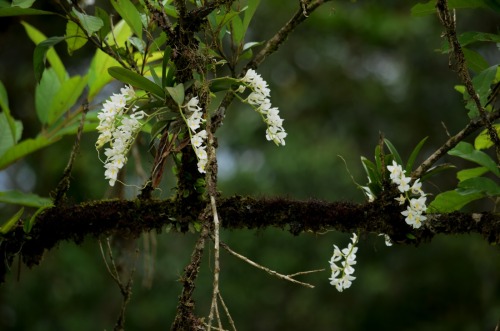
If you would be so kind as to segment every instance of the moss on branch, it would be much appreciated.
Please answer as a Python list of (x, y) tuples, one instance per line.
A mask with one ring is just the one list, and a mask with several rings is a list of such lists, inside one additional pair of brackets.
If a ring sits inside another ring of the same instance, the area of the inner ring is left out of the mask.
[[(421, 229), (415, 230), (406, 225), (400, 213), (400, 208), (388, 199), (380, 199), (372, 203), (358, 204), (347, 202), (328, 202), (316, 200), (303, 201), (280, 198), (256, 198), (236, 196), (219, 199), (218, 208), (223, 227), (227, 229), (264, 229), (269, 227), (280, 228), (296, 235), (306, 232), (317, 233), (332, 229), (343, 232), (382, 233), (388, 234), (396, 243), (417, 245), (422, 242), (430, 241), (435, 234), (454, 234), (479, 233), (490, 243), (500, 243), (500, 215), (491, 213), (462, 213), (436, 214), (428, 215), (428, 220)], [(53, 248), (62, 241), (80, 243), (87, 237), (95, 238), (117, 235), (134, 238), (145, 232), (156, 230), (160, 233), (168, 224), (182, 232), (188, 232), (190, 222), (196, 221), (203, 210), (203, 203), (188, 209), (170, 200), (104, 200), (84, 203), (72, 206), (64, 205), (51, 208), (39, 215), (31, 232), (27, 236), (20, 225), (3, 237), (0, 246), (0, 253), (5, 257), (0, 272), (0, 279), (3, 283), (5, 274), (16, 255), (20, 254), (24, 263), (30, 267), (39, 264), (45, 251)], [(412, 234), (415, 239), (408, 239), (408, 234)]]

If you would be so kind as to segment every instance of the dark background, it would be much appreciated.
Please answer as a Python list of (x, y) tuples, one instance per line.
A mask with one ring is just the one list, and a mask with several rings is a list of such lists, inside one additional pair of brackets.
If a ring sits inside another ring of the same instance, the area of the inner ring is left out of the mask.
[[(367, 182), (360, 163), (361, 154), (371, 159), (380, 131), (396, 145), (405, 159), (421, 138), (429, 137), (420, 157), (426, 157), (448, 138), (443, 123), (452, 135), (468, 122), (461, 96), (453, 88), (458, 82), (456, 73), (448, 69), (448, 56), (435, 51), (445, 41), (440, 37), (442, 29), (436, 16), (410, 17), (411, 4), (400, 1), (334, 1), (323, 6), (295, 31), (284, 46), (257, 70), (271, 85), (271, 102), (280, 109), (288, 135), (285, 148), (265, 141), (265, 125), (249, 106), (236, 103), (229, 109), (223, 126), (218, 132), (220, 147), (218, 151), (220, 186), (223, 195), (282, 196), (304, 199), (347, 200), (361, 202), (365, 200), (348, 173), (360, 184)], [(304, 233), (296, 237), (279, 230), (268, 229), (264, 231), (223, 231), (222, 239), (238, 252), (259, 263), (284, 274), (324, 267), (326, 271), (300, 278), (316, 285), (315, 289), (304, 288), (270, 276), (223, 252), (221, 256), (221, 291), (239, 330), (494, 330), (500, 317), (500, 252), (476, 236), (437, 237), (434, 241), (417, 247), (398, 246), (386, 247), (382, 237), (362, 234), (353, 286), (340, 294), (329, 283), (328, 261), (333, 251), (332, 245), (346, 246), (351, 235), (332, 232), (316, 235)], [(121, 304), (119, 291), (106, 271), (97, 242), (88, 240), (81, 246), (66, 242), (47, 254), (41, 266), (29, 270), (15, 263), (6, 283), (0, 287), (0, 330), (109, 330), (113, 328)], [(136, 241), (141, 250), (132, 300), (127, 312), (127, 330), (169, 330), (180, 291), (179, 277), (188, 261), (196, 235), (170, 233), (148, 236)], [(14, 116), (24, 122), (23, 138), (34, 137), (40, 128), (34, 109), (33, 45), (24, 32), (18, 18), (0, 18), (0, 79), (6, 86)], [(53, 190), (66, 164), (74, 137), (69, 137), (0, 172), (0, 190), (18, 189), (46, 196)], [(107, 188), (102, 166), (93, 147), (97, 134), (86, 134), (73, 172), (70, 200), (77, 202), (105, 197)], [(248, 36), (249, 40), (262, 41), (270, 37), (296, 10), (299, 1), (263, 1)], [(457, 11), (458, 31), (498, 32), (499, 15), (482, 9)], [(208, 316), (212, 279), (209, 258), (205, 257), (196, 293), (198, 314)], [(48, 36), (62, 35), (65, 20), (51, 17), (24, 17)], [(84, 72), (93, 50), (89, 46), (64, 61), (71, 74)], [(453, 188), (456, 183), (454, 170), (425, 186), (424, 190), (433, 194)], [(499, 61), (498, 50), (494, 45), (477, 45), (476, 49), (492, 64)], [(2, 222), (16, 210), (0, 204), (0, 217)], [(174, 184), (172, 177), (165, 182), (161, 195), (166, 198)], [(153, 276), (147, 274), (145, 266), (150, 255), (155, 259)], [(143, 162), (148, 172), (152, 159), (145, 157)], [(126, 195), (133, 198), (137, 189), (129, 188)], [(68, 57), (62, 45), (57, 50), (61, 56)], [(492, 204), (486, 201), (480, 208), (491, 208)], [(47, 1), (45, 9), (55, 9)], [(141, 185), (132, 178), (127, 183)]]

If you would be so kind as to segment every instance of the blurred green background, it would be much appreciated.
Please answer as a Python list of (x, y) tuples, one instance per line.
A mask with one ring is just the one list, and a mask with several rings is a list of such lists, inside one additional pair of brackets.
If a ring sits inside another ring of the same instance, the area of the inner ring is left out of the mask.
[[(261, 197), (277, 195), (301, 199), (348, 200), (362, 202), (363, 196), (351, 179), (341, 156), (357, 182), (365, 184), (359, 156), (371, 157), (381, 130), (399, 149), (404, 158), (424, 136), (429, 136), (421, 157), (427, 156), (447, 138), (445, 127), (452, 135), (465, 125), (467, 118), (460, 95), (452, 89), (458, 82), (455, 73), (448, 69), (448, 57), (434, 51), (443, 43), (438, 17), (410, 17), (411, 3), (399, 1), (333, 1), (316, 11), (258, 71), (271, 85), (271, 101), (280, 109), (288, 135), (285, 147), (277, 147), (265, 140), (265, 125), (250, 107), (235, 103), (227, 112), (226, 120), (219, 132), (220, 189), (224, 196), (237, 194)], [(494, 330), (500, 318), (500, 252), (476, 236), (437, 237), (434, 241), (416, 248), (403, 246), (386, 247), (382, 239), (374, 235), (362, 235), (353, 287), (340, 294), (329, 283), (328, 261), (333, 251), (332, 245), (346, 246), (350, 235), (332, 232), (320, 235), (303, 234), (296, 237), (279, 230), (269, 229), (264, 231), (223, 231), (222, 239), (238, 252), (259, 263), (284, 274), (323, 268), (327, 270), (299, 278), (317, 285), (315, 289), (304, 288), (269, 276), (222, 251), (221, 291), (239, 330)], [(42, 265), (30, 270), (15, 263), (6, 283), (0, 286), (0, 330), (112, 330), (120, 308), (120, 293), (106, 270), (96, 240), (87, 240), (82, 246), (66, 242), (46, 255)], [(189, 258), (196, 235), (158, 234), (151, 238), (140, 238), (136, 243), (141, 249), (132, 300), (127, 311), (126, 330), (164, 330), (170, 328), (181, 287), (178, 280)], [(23, 138), (34, 136), (40, 128), (34, 109), (34, 79), (32, 69), (32, 46), (17, 18), (1, 18), (0, 26), (0, 79), (6, 86), (14, 116), (24, 122)], [(0, 188), (33, 191), (45, 196), (54, 188), (66, 164), (74, 137), (69, 137), (0, 173)], [(96, 134), (86, 134), (74, 169), (69, 197), (74, 202), (103, 198), (108, 187), (94, 148)], [(269, 38), (297, 9), (298, 1), (266, 0), (259, 9), (248, 38), (259, 41)], [(500, 15), (479, 9), (457, 12), (458, 31), (498, 32)], [(212, 281), (209, 257), (206, 253), (196, 293), (198, 314), (208, 316)], [(62, 35), (64, 20), (24, 17), (49, 36)], [(92, 50), (88, 47), (65, 61), (72, 74), (85, 71)], [(454, 171), (423, 187), (426, 192), (437, 193), (455, 185)], [(476, 49), (493, 64), (499, 57), (498, 48), (479, 44)], [(5, 220), (15, 209), (1, 204), (0, 219)], [(161, 195), (166, 198), (174, 184), (171, 178), (165, 182)], [(151, 254), (154, 258), (154, 275), (149, 276), (146, 265)], [(53, 2), (41, 2), (45, 9), (55, 9)], [(144, 165), (148, 172), (152, 159), (145, 156)], [(127, 183), (140, 185), (140, 180), (130, 177)], [(127, 196), (135, 196), (135, 189), (128, 187)], [(110, 86), (101, 100), (114, 91)], [(61, 55), (66, 54), (63, 46), (57, 49)]]

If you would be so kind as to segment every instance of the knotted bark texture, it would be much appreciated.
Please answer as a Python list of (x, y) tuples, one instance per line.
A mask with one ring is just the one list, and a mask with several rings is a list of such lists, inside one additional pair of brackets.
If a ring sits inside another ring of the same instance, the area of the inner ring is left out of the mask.
[[(500, 243), (500, 216), (490, 212), (469, 214), (457, 212), (446, 214), (430, 214), (424, 225), (419, 229), (413, 229), (404, 222), (400, 207), (389, 199), (379, 199), (373, 203), (358, 204), (347, 202), (328, 202), (317, 200), (302, 201), (282, 198), (256, 198), (236, 196), (220, 199), (217, 206), (224, 229), (264, 229), (270, 227), (279, 228), (296, 235), (306, 232), (318, 233), (331, 229), (344, 232), (381, 233), (388, 234), (395, 243), (416, 245), (429, 241), (437, 234), (454, 234), (477, 233), (482, 235), (487, 242), (494, 244)], [(24, 263), (29, 267), (39, 264), (45, 251), (51, 249), (64, 240), (80, 244), (86, 237), (97, 238), (118, 235), (131, 238), (138, 237), (141, 233), (155, 230), (161, 233), (168, 225), (177, 231), (188, 232), (190, 223), (196, 222), (204, 207), (204, 202), (190, 208), (180, 207), (171, 200), (106, 200), (50, 208), (38, 216), (30, 234), (25, 234), (21, 224), (6, 235), (0, 245), (0, 253), (4, 258), (0, 271), (0, 279), (3, 283), (5, 275), (15, 256), (20, 254)]]

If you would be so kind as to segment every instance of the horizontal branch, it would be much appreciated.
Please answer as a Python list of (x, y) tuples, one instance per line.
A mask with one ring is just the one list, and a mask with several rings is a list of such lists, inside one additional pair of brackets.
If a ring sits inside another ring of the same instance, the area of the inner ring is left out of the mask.
[[(435, 234), (451, 234), (480, 233), (489, 243), (500, 243), (500, 215), (489, 213), (478, 213), (470, 214), (457, 212), (446, 214), (431, 214), (423, 227), (417, 230), (410, 228), (404, 221), (400, 213), (400, 207), (391, 202), (380, 199), (372, 203), (358, 204), (347, 202), (328, 202), (316, 200), (302, 201), (282, 198), (262, 199), (237, 196), (219, 199), (217, 208), (223, 229), (264, 229), (270, 227), (283, 229), (295, 235), (305, 232), (318, 233), (333, 229), (341, 232), (380, 233), (388, 234), (394, 242), (404, 244), (418, 244), (432, 239)], [(6, 235), (0, 245), (0, 253), (5, 259), (0, 270), (0, 282), (3, 282), (6, 271), (16, 255), (20, 254), (25, 264), (31, 267), (40, 263), (43, 253), (53, 248), (62, 241), (80, 243), (87, 237), (98, 238), (117, 234), (126, 237), (138, 237), (141, 233), (155, 230), (160, 233), (167, 226), (182, 232), (188, 232), (190, 223), (195, 222), (203, 210), (203, 203), (199, 209), (180, 207), (174, 202), (169, 200), (106, 200), (83, 203), (78, 205), (53, 207), (40, 214), (30, 233), (26, 235), (20, 225)], [(415, 239), (407, 239), (410, 232)]]

